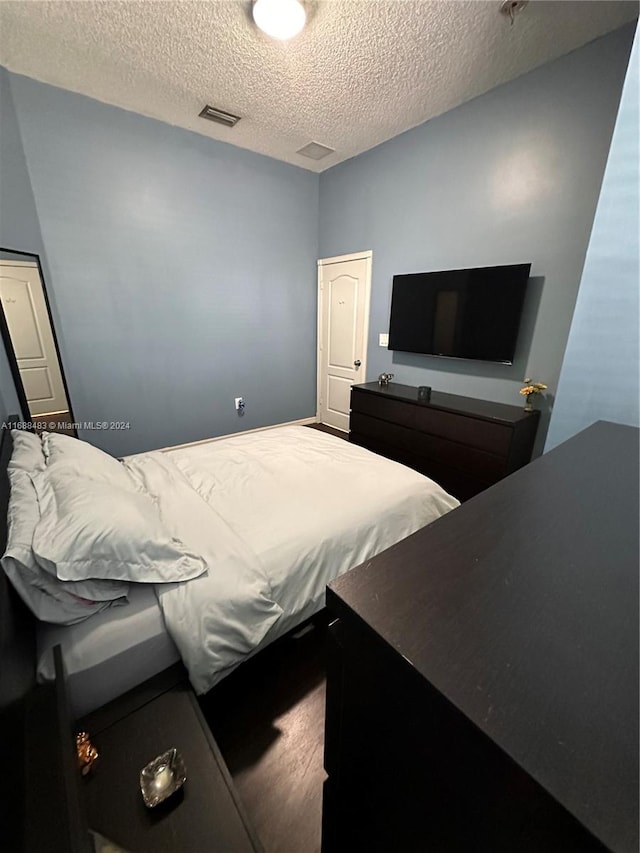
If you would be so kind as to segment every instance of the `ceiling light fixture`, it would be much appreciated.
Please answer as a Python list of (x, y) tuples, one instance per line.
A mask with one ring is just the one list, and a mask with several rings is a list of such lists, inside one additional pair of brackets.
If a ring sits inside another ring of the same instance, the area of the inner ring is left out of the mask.
[(279, 40), (287, 40), (292, 38), (302, 30), (306, 21), (306, 12), (300, 0), (255, 0), (253, 7), (253, 17), (257, 26), (268, 35)]

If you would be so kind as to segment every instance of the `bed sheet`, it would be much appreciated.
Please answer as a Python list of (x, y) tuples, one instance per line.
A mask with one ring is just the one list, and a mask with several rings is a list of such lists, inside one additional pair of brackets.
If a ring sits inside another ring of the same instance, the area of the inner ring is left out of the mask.
[(180, 655), (166, 628), (153, 586), (145, 584), (131, 584), (128, 605), (108, 609), (80, 623), (69, 626), (57, 626), (40, 623), (38, 627), (38, 656), (37, 677), (40, 682), (53, 679), (53, 646), (61, 644), (72, 710), (78, 719), (180, 660)]

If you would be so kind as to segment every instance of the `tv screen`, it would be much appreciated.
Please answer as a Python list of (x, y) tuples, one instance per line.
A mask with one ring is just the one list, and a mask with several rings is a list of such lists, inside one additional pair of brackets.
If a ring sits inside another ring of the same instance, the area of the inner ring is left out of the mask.
[(501, 266), (400, 275), (394, 275), (389, 333), (389, 349), (437, 356), (488, 361), (509, 364), (513, 362), (522, 310), (531, 264), (518, 264)]

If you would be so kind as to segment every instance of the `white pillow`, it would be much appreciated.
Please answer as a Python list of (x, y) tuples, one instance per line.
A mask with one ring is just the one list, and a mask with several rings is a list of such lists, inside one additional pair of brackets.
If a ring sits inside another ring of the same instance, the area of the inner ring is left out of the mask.
[(39, 436), (33, 433), (22, 430), (11, 429), (11, 435), (13, 447), (11, 458), (8, 464), (8, 469), (19, 469), (30, 472), (43, 470), (45, 466), (45, 458), (43, 450), (42, 442)]
[(114, 604), (125, 604), (129, 584), (102, 580), (64, 583), (42, 569), (36, 561), (32, 549), (33, 532), (40, 519), (40, 514), (37, 496), (30, 477), (24, 470), (12, 469), (8, 471), (11, 489), (8, 511), (7, 549), (0, 562), (19, 595), (38, 619), (56, 624), (68, 625), (82, 621)]
[(122, 463), (107, 453), (82, 440), (66, 435), (58, 433), (43, 433), (42, 445), (47, 467), (63, 462), (74, 467), (78, 473), (95, 480), (99, 480), (129, 491), (136, 491), (135, 483)]
[(81, 477), (71, 468), (60, 464), (51, 466), (32, 478), (40, 502), (41, 518), (34, 532), (33, 549), (37, 561), (42, 567), (62, 580), (80, 580), (91, 578), (157, 583), (182, 581), (197, 577), (206, 570), (204, 560), (188, 552), (180, 541), (166, 533), (155, 501), (146, 494), (128, 491), (103, 481)]

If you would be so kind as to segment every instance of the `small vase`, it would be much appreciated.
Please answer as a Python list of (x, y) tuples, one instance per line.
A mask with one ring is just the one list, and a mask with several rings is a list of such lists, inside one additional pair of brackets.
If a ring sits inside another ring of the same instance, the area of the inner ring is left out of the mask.
[(534, 410), (532, 405), (533, 395), (527, 395), (525, 404), (524, 409), (525, 412), (530, 412)]

